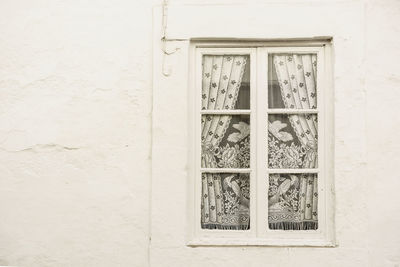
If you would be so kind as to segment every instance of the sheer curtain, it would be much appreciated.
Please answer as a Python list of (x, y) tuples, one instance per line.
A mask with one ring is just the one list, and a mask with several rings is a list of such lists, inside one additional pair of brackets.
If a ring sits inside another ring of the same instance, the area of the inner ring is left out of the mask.
[[(205, 55), (203, 59), (202, 88), (202, 110), (225, 110), (234, 109), (237, 100), (242, 79), (246, 63), (246, 56), (218, 56)], [(225, 177), (222, 181), (222, 174), (202, 174), (202, 217), (201, 215), (202, 228), (215, 229), (247, 229), (249, 224), (249, 219), (248, 215), (242, 214), (237, 214), (229, 215), (224, 212), (224, 206), (222, 184), (225, 179), (232, 180), (232, 177)], [(207, 115), (202, 117), (201, 127), (202, 131), (201, 137), (202, 141), (202, 153), (201, 164), (203, 168), (218, 168), (217, 163), (215, 159), (214, 154), (218, 152), (218, 146), (224, 136), (233, 116), (225, 115)]]
[[(270, 229), (300, 230), (317, 229), (318, 227), (317, 217), (318, 209), (318, 196), (317, 175), (313, 174), (303, 174), (299, 175), (289, 175), (285, 177), (278, 176), (275, 186), (280, 190), (273, 196), (283, 197), (288, 197), (291, 192), (298, 191), (298, 206), (293, 209), (296, 211), (284, 212), (273, 209), (273, 197), (270, 199), (269, 208), (269, 225)], [(317, 93), (316, 89), (317, 71), (317, 60), (316, 55), (306, 54), (273, 55), (273, 63), (275, 67), (283, 102), (286, 108), (293, 109), (316, 109), (317, 105)], [(317, 160), (317, 115), (313, 114), (293, 114), (288, 116), (290, 122), (301, 144), (306, 150), (306, 154), (302, 168), (317, 168)]]
[[(316, 86), (316, 78), (317, 74), (316, 67), (316, 55), (292, 55), (274, 55), (273, 60), (277, 74), (279, 85), (281, 89), (282, 99), (286, 108), (295, 109), (316, 109), (317, 105)], [(317, 167), (317, 158), (316, 154), (317, 148), (317, 116), (314, 114), (302, 114), (296, 115), (289, 115), (290, 122), (300, 142), (308, 149), (307, 154), (307, 160), (304, 165), (305, 168), (313, 168)]]
[(268, 217), (269, 229), (293, 230), (314, 230), (318, 228), (318, 193), (317, 174), (270, 174), (269, 189), (268, 208), (269, 212)]

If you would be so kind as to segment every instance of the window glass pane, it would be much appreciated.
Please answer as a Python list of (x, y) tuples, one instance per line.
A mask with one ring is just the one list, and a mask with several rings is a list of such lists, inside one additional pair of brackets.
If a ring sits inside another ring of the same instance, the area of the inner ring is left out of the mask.
[(276, 230), (316, 230), (318, 227), (318, 195), (317, 174), (270, 174), (269, 179), (268, 204), (268, 219), (269, 229)]
[(202, 168), (250, 168), (250, 119), (249, 115), (202, 115), (201, 122), (201, 135), (202, 145), (201, 164)]
[(202, 65), (202, 109), (205, 110), (238, 109), (250, 109), (250, 57), (247, 55), (204, 55)]
[(271, 54), (268, 58), (268, 104), (269, 108), (309, 109), (317, 109), (317, 58), (316, 54)]
[(204, 229), (240, 230), (246, 230), (250, 229), (250, 183), (249, 174), (239, 174), (229, 173), (217, 174), (203, 173), (202, 178), (201, 216), (201, 227)]
[(268, 168), (284, 168), (288, 169), (293, 168), (317, 168), (317, 135), (317, 114), (268, 114)]

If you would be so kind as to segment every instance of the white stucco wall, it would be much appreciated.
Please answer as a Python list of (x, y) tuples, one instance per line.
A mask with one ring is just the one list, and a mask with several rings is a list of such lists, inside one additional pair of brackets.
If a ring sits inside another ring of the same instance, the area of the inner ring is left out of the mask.
[[(185, 246), (186, 219), (187, 133), (174, 126), (187, 120), (184, 86), (176, 75), (187, 72), (187, 41), (171, 43), (170, 48), (177, 46), (183, 48), (166, 60), (172, 71), (171, 77), (158, 78), (162, 65), (153, 66), (153, 34), (152, 8), (161, 1), (130, 1), (2, 0), (0, 7), (0, 265), (29, 266), (317, 266), (400, 266), (400, 203), (398, 199), (399, 176), (396, 171), (400, 161), (397, 132), (399, 132), (400, 66), (400, 3), (396, 1), (326, 1), (320, 2), (284, 1), (294, 8), (303, 6), (326, 5), (338, 19), (331, 25), (316, 24), (309, 32), (329, 36), (336, 29), (350, 34), (335, 40), (336, 67), (335, 72), (336, 189), (337, 209), (336, 216), (337, 248), (272, 248), (260, 247), (190, 248)], [(234, 1), (171, 0), (170, 5), (203, 5), (210, 3), (228, 7), (241, 3), (242, 8), (231, 16), (239, 20), (255, 5), (266, 8), (265, 1)], [(174, 24), (174, 16), (182, 16), (171, 7), (169, 32), (173, 38), (184, 38), (195, 26), (189, 17), (186, 25)], [(256, 28), (227, 29), (227, 36), (259, 37)], [(286, 31), (297, 22), (282, 14)], [(278, 36), (279, 32), (266, 26), (266, 34)], [(210, 33), (217, 33), (221, 27), (215, 26)], [(154, 25), (156, 38), (160, 25)], [(160, 56), (155, 48), (154, 61)], [(209, 33), (205, 27), (199, 35)], [(153, 91), (153, 67), (155, 82)], [(344, 10), (343, 5), (352, 7)]]
[(151, 114), (152, 7), (155, 1), (15, 1), (0, 1), (0, 235), (0, 265), (31, 266), (147, 266), (148, 256)]

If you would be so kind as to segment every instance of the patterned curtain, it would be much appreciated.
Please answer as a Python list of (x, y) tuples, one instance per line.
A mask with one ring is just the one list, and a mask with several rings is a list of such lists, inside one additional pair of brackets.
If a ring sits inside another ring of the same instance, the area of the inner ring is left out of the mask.
[[(317, 104), (316, 93), (316, 55), (275, 55), (273, 58), (281, 91), (283, 101), (286, 108), (295, 109), (316, 109)], [(298, 138), (302, 144), (308, 148), (307, 158), (308, 160), (304, 167), (307, 168), (313, 168), (317, 167), (317, 159), (316, 155), (317, 147), (317, 116), (314, 114), (304, 115), (306, 114), (296, 115), (289, 115), (290, 122)]]
[[(202, 88), (202, 110), (227, 110), (234, 109), (237, 99), (246, 63), (246, 56), (211, 56), (205, 55), (203, 59)], [(202, 214), (201, 218), (202, 228), (213, 229), (247, 229), (249, 226), (249, 219), (248, 212), (242, 214), (238, 212), (230, 214), (226, 212), (228, 208), (224, 206), (223, 194), (225, 190), (229, 188), (234, 194), (235, 198), (240, 199), (244, 193), (241, 189), (245, 179), (241, 179), (240, 175), (208, 174), (202, 174)], [(217, 168), (218, 166), (214, 155), (218, 153), (218, 147), (230, 123), (232, 116), (226, 115), (208, 115), (202, 117), (202, 133), (201, 137), (202, 141), (202, 153), (201, 164), (203, 168)]]
[[(317, 176), (313, 174), (289, 175), (271, 175), (270, 180), (269, 203), (269, 229), (300, 230), (318, 229), (317, 213), (318, 199)], [(317, 60), (316, 55), (285, 54), (287, 55), (274, 55), (273, 60), (285, 108), (294, 109), (316, 109), (317, 105), (316, 90), (316, 79), (317, 75), (316, 64)], [(292, 114), (288, 116), (291, 125), (295, 132), (298, 139), (306, 150), (304, 159), (303, 168), (317, 168), (317, 116), (314, 114)]]
[(318, 228), (318, 220), (317, 216), (318, 212), (318, 195), (317, 174), (271, 174), (269, 181), (269, 193), (268, 204), (269, 208), (268, 221), (270, 229), (293, 230), (314, 230)]

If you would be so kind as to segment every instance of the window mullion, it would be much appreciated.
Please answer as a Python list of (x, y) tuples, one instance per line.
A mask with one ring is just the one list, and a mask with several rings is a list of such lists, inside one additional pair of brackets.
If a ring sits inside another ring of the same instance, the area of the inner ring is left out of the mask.
[(267, 60), (268, 56), (265, 48), (257, 48), (257, 105), (256, 109), (257, 131), (257, 175), (256, 179), (257, 193), (256, 198), (257, 204), (256, 208), (257, 214), (257, 238), (265, 237), (268, 212), (268, 204), (267, 200), (268, 184), (266, 179), (268, 175), (267, 168), (267, 156), (268, 151), (266, 130), (268, 125), (267, 122), (268, 116), (267, 118), (268, 88), (268, 78), (266, 74), (268, 73), (268, 64)]
[(257, 237), (257, 218), (258, 214), (257, 209), (257, 198), (258, 200), (257, 183), (258, 170), (257, 163), (257, 150), (258, 144), (257, 135), (258, 131), (257, 126), (257, 108), (258, 104), (257, 99), (258, 99), (257, 68), (257, 64), (258, 60), (257, 55), (257, 48), (253, 48), (250, 55), (251, 59), (250, 72), (250, 108), (251, 112), (250, 117), (250, 121), (251, 125), (250, 130), (250, 165), (251, 169), (250, 178), (250, 214), (251, 234), (253, 238)]

